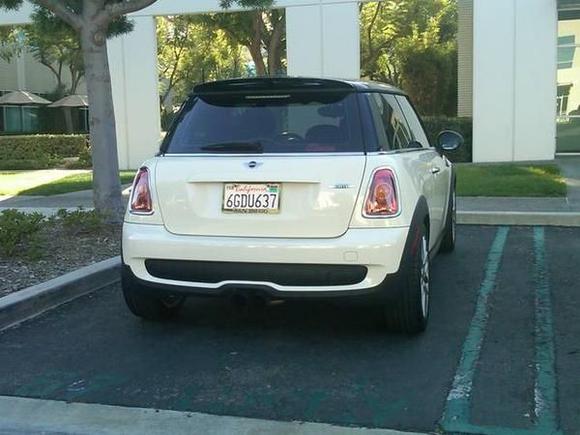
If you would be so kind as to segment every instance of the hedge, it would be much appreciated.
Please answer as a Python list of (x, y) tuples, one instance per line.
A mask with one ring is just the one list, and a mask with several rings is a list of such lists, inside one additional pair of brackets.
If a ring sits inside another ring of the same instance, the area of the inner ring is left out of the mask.
[(66, 157), (78, 157), (87, 150), (88, 144), (88, 140), (86, 135), (20, 135), (16, 136), (0, 136), (0, 169), (43, 169), (49, 167), (58, 165)]
[(60, 161), (55, 162), (55, 161), (39, 159), (31, 159), (9, 160), (4, 160), (0, 159), (0, 170), (26, 170), (47, 169), (52, 167), (57, 166)]
[(454, 152), (446, 153), (447, 157), (454, 162), (472, 162), (472, 118), (457, 118), (439, 117), (423, 117), (423, 122), (430, 140), (432, 144), (435, 144), (437, 136), (442, 130), (452, 130), (462, 134), (465, 140), (464, 145), (458, 150)]

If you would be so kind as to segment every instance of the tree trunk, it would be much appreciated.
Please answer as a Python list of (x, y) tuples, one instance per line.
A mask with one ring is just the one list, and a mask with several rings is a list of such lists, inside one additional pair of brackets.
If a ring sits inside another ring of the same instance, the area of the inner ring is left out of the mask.
[(124, 210), (119, 173), (115, 121), (105, 32), (90, 26), (84, 26), (81, 32), (81, 40), (85, 70), (85, 78), (90, 108), (90, 141), (92, 150), (94, 203), (97, 210), (104, 213), (113, 221), (121, 221)]
[(83, 71), (79, 71), (74, 68), (71, 66), (69, 66), (69, 69), (71, 77), (71, 86), (69, 90), (69, 95), (71, 95), (76, 94), (77, 88), (83, 76)]
[(57, 83), (55, 90), (55, 95), (56, 93), (57, 98), (63, 98), (65, 90), (65, 86), (62, 80), (62, 62), (59, 63), (59, 68), (57, 69), (48, 61), (42, 58), (38, 61), (43, 65), (46, 66), (53, 74)]
[(254, 62), (256, 68), (256, 72), (257, 76), (267, 76), (266, 66), (263, 57), (261, 49), (262, 42), (261, 33), (262, 24), (261, 11), (254, 11), (252, 19), (253, 33), (253, 37), (248, 47), (251, 56)]
[(272, 24), (273, 28), (268, 50), (268, 71), (270, 76), (278, 75), (281, 71), (281, 47), (283, 31), (285, 26), (285, 21), (284, 16), (280, 17), (276, 11), (272, 11)]
[(256, 70), (256, 76), (267, 76), (266, 66), (261, 52), (261, 48), (254, 45), (248, 46), (252, 59), (254, 62)]

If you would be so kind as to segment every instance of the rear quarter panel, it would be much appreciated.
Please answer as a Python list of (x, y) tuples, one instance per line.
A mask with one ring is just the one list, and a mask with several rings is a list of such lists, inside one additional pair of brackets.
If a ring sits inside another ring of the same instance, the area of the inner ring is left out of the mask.
[[(426, 150), (397, 153), (372, 153), (368, 155), (362, 187), (351, 221), (350, 228), (386, 228), (407, 227), (411, 224), (414, 212), (420, 197), (424, 196), (429, 205), (433, 192), (429, 192), (430, 186), (430, 170), (433, 159), (433, 151), (425, 149)], [(364, 202), (371, 183), (371, 176), (376, 169), (382, 167), (391, 168), (396, 175), (400, 213), (397, 217), (371, 219), (363, 217)]]

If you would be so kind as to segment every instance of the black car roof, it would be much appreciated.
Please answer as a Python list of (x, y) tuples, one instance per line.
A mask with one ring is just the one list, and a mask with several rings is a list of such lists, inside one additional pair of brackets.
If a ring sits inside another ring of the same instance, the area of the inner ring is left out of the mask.
[(297, 91), (295, 90), (308, 91), (336, 91), (369, 92), (385, 92), (395, 94), (406, 95), (403, 91), (391, 85), (378, 82), (367, 81), (301, 77), (266, 77), (262, 78), (250, 78), (223, 80), (216, 81), (200, 84), (194, 87), (193, 92), (195, 94), (253, 92), (259, 93), (264, 92)]

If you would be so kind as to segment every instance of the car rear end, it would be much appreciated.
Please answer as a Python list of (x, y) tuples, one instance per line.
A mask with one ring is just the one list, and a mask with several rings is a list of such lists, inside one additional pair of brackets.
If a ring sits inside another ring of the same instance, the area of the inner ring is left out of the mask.
[(384, 156), (377, 165), (375, 156), (369, 160), (365, 147), (367, 123), (356, 87), (345, 82), (315, 79), (269, 79), (228, 81), (198, 86), (189, 100), (185, 103), (162, 144), (160, 155), (146, 162), (137, 174), (123, 229), (123, 259), (126, 275), (148, 289), (183, 294), (221, 295), (235, 291), (258, 291), (280, 297), (337, 296), (375, 292), (389, 276), (398, 272), (406, 241), (412, 210), (401, 210), (402, 193), (394, 156)]

